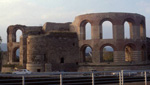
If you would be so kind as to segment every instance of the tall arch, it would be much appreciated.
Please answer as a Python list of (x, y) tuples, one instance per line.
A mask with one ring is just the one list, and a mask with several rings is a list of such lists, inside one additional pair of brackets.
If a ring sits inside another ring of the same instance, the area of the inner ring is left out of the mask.
[(102, 39), (113, 39), (113, 25), (111, 21), (107, 20), (106, 20), (102, 22)]
[(101, 20), (99, 24), (100, 29), (99, 27), (100, 33), (99, 31), (100, 35), (100, 39), (113, 39), (113, 27), (114, 23), (112, 19), (110, 18), (105, 18)]
[[(124, 38), (126, 38), (126, 34), (129, 34), (127, 38), (132, 39), (133, 39), (133, 26), (135, 23), (136, 22), (132, 19), (130, 18), (126, 18), (128, 19), (125, 19), (123, 23), (124, 25), (124, 33), (124, 35), (125, 33)], [(129, 28), (129, 33), (126, 33), (126, 29), (127, 31), (128, 29)], [(128, 22), (128, 28), (125, 27), (126, 26), (127, 26), (126, 22), (127, 24)]]
[(92, 52), (92, 48), (88, 45), (83, 45), (80, 50), (80, 53), (82, 54), (80, 54), (82, 58), (82, 62), (87, 62), (92, 63), (92, 55), (93, 57)]
[(124, 38), (126, 39), (130, 39), (130, 26), (128, 22), (126, 21), (124, 24)]
[(85, 31), (86, 29), (85, 36), (85, 40), (91, 40), (91, 24), (88, 22), (85, 26)]
[(130, 43), (126, 45), (125, 45), (124, 49), (125, 53), (125, 61), (128, 62), (132, 62), (133, 60), (133, 52), (136, 48), (134, 44)]
[(81, 22), (80, 27), (80, 35), (81, 33), (80, 38), (83, 40), (88, 40), (92, 39), (91, 32), (92, 32), (91, 29), (91, 23), (87, 20), (85, 20)]
[(20, 37), (22, 36), (22, 32), (19, 28), (16, 32), (16, 42), (20, 42)]
[[(24, 34), (24, 30), (25, 30), (24, 27), (19, 26), (18, 25), (13, 28), (13, 31), (11, 32), (11, 35), (12, 35), (12, 42), (17, 42), (20, 41), (20, 36)], [(11, 31), (11, 30), (10, 31)]]

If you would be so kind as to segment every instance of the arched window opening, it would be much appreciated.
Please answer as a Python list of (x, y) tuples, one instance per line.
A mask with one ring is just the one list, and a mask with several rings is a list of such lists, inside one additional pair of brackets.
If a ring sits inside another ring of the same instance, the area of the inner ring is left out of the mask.
[(20, 37), (22, 36), (22, 32), (19, 28), (16, 32), (16, 42), (20, 42)]
[(125, 61), (130, 62), (132, 62), (132, 54), (133, 50), (131, 46), (126, 46), (125, 49)]
[(141, 57), (142, 61), (145, 61), (146, 59), (146, 46), (144, 45), (142, 45), (141, 52)]
[(85, 46), (84, 53), (84, 62), (92, 62), (92, 50), (88, 45), (86, 48)]
[(80, 39), (85, 40), (90, 40), (92, 38), (91, 35), (91, 26), (90, 22), (89, 22), (86, 20), (85, 20), (81, 22), (80, 27)]
[(20, 49), (18, 49), (20, 48), (16, 49), (15, 53), (14, 62), (19, 62), (20, 56)]
[(109, 21), (105, 21), (104, 23), (103, 21), (102, 28), (102, 38), (105, 39), (113, 39), (113, 30), (112, 23)]
[(105, 46), (102, 51), (103, 51), (102, 54), (102, 62), (113, 62), (113, 56), (114, 58), (113, 52), (114, 54), (114, 49), (110, 46)]
[(124, 23), (124, 38), (127, 39), (132, 39), (133, 37), (133, 22), (135, 22), (131, 19), (127, 19)]
[(60, 61), (60, 63), (64, 63), (64, 58), (62, 57)]
[(124, 24), (124, 38), (126, 39), (130, 39), (130, 26), (128, 22), (126, 21)]
[(85, 40), (90, 40), (91, 38), (91, 24), (89, 23), (88, 22), (85, 26), (85, 32), (86, 30), (85, 36)]
[(144, 27), (142, 22), (140, 25), (140, 38), (143, 39), (144, 39)]

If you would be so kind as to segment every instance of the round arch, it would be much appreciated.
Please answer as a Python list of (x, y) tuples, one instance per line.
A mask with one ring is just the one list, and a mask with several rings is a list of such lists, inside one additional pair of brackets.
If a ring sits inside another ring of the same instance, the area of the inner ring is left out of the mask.
[(84, 27), (88, 22), (92, 25), (91, 21), (86, 19), (84, 21), (83, 19), (80, 23), (80, 27)]
[(114, 23), (113, 19), (109, 18), (104, 18), (100, 20), (99, 25), (103, 25), (101, 24), (106, 21), (110, 21), (112, 24), (113, 26), (114, 24)]
[(109, 46), (113, 48), (115, 52), (117, 50), (115, 46), (115, 45), (109, 43), (105, 43), (107, 44), (102, 44), (104, 45), (100, 46), (100, 51), (102, 51), (105, 46)]
[[(116, 49), (114, 45), (110, 44), (105, 44), (101, 46), (100, 49), (100, 61), (103, 62), (113, 62), (114, 58), (114, 52)], [(108, 49), (108, 50), (107, 51), (107, 49)]]
[[(7, 42), (9, 42), (9, 40), (13, 41), (11, 42), (16, 42), (16, 33), (18, 29), (21, 30), (22, 34), (22, 36), (25, 32), (25, 28), (24, 27), (26, 26), (17, 25), (13, 25), (15, 26), (9, 26), (7, 29)], [(10, 39), (11, 37), (13, 39)], [(11, 36), (10, 37), (10, 35), (11, 35)]]
[(123, 49), (125, 50), (126, 46), (130, 46), (133, 50), (134, 51), (137, 49), (135, 44), (131, 43), (128, 43), (124, 45)]
[[(126, 38), (128, 34), (130, 36), (128, 37), (129, 39), (133, 39), (133, 33), (135, 32), (133, 31), (133, 27), (135, 25), (135, 21), (132, 18), (126, 18), (126, 19), (124, 19), (122, 25), (124, 25), (124, 38)], [(128, 29), (127, 28), (125, 28), (125, 22), (127, 22), (129, 26), (129, 28)], [(125, 32), (125, 30), (128, 30), (128, 32)], [(129, 33), (128, 33), (129, 32)]]
[(133, 55), (133, 51), (137, 50), (136, 49), (136, 47), (133, 43), (129, 43), (124, 46), (125, 59), (126, 62), (132, 62), (133, 61), (133, 57), (132, 59)]
[(19, 29), (18, 29), (15, 34), (16, 38), (16, 42), (20, 42), (20, 37), (23, 35), (21, 30)]
[[(100, 39), (113, 39), (113, 34), (114, 36), (113, 32), (113, 28), (114, 22), (111, 18), (102, 18), (104, 19), (100, 20), (99, 24), (99, 28), (100, 32), (99, 31), (100, 35)], [(110, 27), (109, 28), (109, 26), (110, 26)], [(108, 30), (109, 30), (109, 31), (108, 32)], [(108, 34), (110, 35), (107, 35)]]
[[(92, 39), (92, 32), (91, 34), (92, 30), (92, 23), (88, 20), (83, 20), (82, 22), (81, 20), (80, 27), (80, 34), (83, 34), (79, 37), (83, 40), (88, 40), (87, 36), (91, 37), (88, 39)], [(89, 27), (90, 25), (89, 29), (85, 27), (87, 26), (86, 25), (89, 23), (90, 24)]]
[(22, 34), (21, 35), (25, 34), (24, 33), (24, 29), (21, 27), (15, 27), (13, 31), (13, 35), (15, 39), (13, 39), (14, 41), (12, 42), (18, 42), (17, 39), (17, 31), (19, 31), (20, 30)]
[(123, 19), (123, 20), (122, 24), (123, 26), (126, 21), (132, 23), (132, 25), (135, 25), (135, 23), (134, 19), (130, 18), (127, 18)]
[[(91, 64), (92, 60), (92, 52), (93, 50), (91, 46), (86, 44), (84, 45), (80, 48), (80, 53), (81, 61), (84, 62), (90, 62)], [(86, 51), (87, 51), (87, 52), (86, 53)]]
[(88, 45), (89, 44), (85, 44), (80, 47), (80, 51), (84, 50), (86, 47), (90, 47), (93, 51), (92, 46)]

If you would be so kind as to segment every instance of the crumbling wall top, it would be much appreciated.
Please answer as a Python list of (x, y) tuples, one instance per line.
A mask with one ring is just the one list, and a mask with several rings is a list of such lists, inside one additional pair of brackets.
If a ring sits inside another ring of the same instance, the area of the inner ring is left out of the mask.
[(69, 31), (70, 27), (71, 22), (70, 24), (70, 22), (66, 23), (58, 23), (48, 22), (43, 25), (43, 30), (46, 32), (59, 31)]

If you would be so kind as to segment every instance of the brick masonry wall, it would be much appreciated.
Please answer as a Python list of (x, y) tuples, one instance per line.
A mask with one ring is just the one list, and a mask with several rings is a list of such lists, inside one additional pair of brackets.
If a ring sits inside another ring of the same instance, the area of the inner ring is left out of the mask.
[[(44, 68), (40, 68), (44, 70), (41, 71), (43, 71), (48, 68), (50, 68), (51, 71), (58, 71), (62, 70), (67, 71), (77, 71), (77, 65), (79, 62), (79, 54), (78, 39), (76, 33), (62, 32), (52, 32), (50, 33), (45, 35), (35, 36), (29, 36), (27, 40), (27, 67), (29, 70), (33, 70), (34, 68), (34, 72), (36, 70), (38, 66), (36, 65), (43, 65), (46, 67)], [(64, 59), (63, 63), (61, 63), (61, 58), (65, 58)], [(52, 66), (48, 67), (50, 66), (45, 66), (45, 64), (48, 64)], [(31, 66), (32, 68), (29, 67)]]

